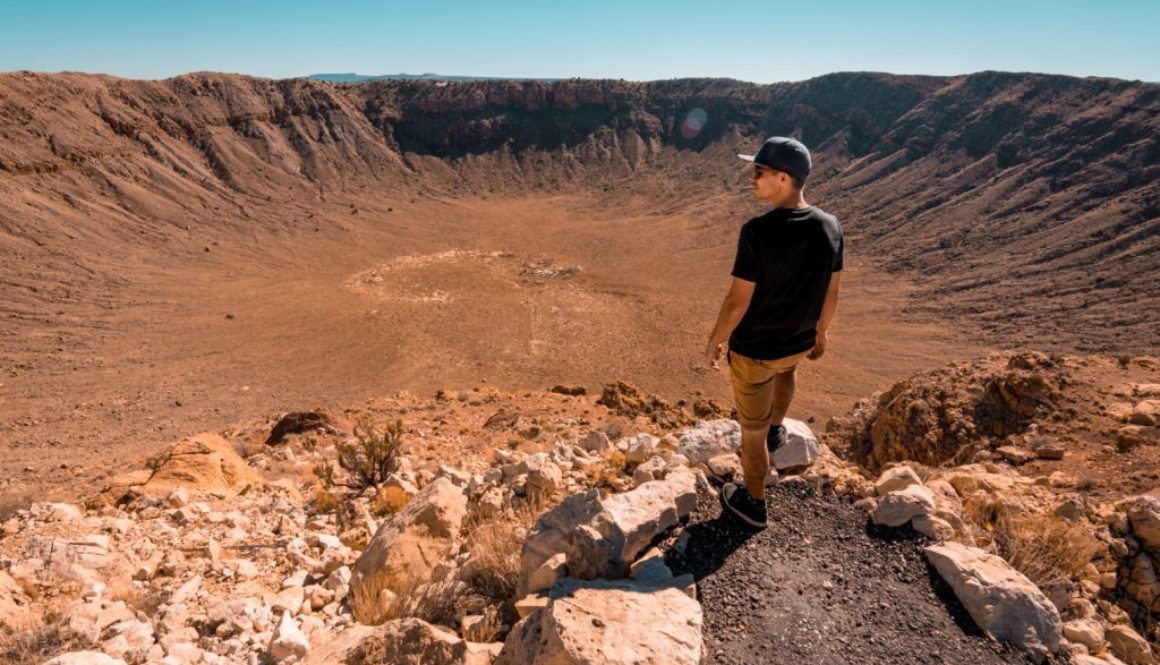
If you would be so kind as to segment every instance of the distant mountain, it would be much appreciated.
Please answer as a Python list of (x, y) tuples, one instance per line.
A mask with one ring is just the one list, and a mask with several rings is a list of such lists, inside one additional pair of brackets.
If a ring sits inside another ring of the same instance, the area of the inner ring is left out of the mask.
[(399, 73), (374, 76), (351, 73), (321, 73), (309, 75), (305, 78), (334, 83), (359, 83), (371, 81), (392, 80), (415, 80), (461, 82), (494, 81), (526, 81), (555, 82), (561, 80), (557, 78), (500, 77), (490, 77), (442, 75), (431, 73), (415, 74)]

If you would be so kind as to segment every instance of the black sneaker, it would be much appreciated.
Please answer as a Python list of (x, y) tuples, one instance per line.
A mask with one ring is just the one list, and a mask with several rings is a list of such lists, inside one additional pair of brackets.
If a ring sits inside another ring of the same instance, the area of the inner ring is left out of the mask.
[(771, 454), (786, 443), (787, 434), (784, 425), (774, 425), (770, 427), (767, 437), (767, 449)]
[(723, 508), (750, 526), (759, 529), (764, 529), (767, 525), (767, 509), (764, 501), (752, 498), (746, 489), (731, 483), (727, 483), (720, 489), (719, 498)]

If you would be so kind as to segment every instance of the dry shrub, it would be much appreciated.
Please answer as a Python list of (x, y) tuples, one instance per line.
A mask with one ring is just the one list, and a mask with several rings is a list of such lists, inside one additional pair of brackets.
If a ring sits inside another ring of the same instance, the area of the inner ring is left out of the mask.
[(341, 443), (336, 446), (337, 460), (341, 472), (337, 473), (332, 465), (319, 465), (315, 467), (315, 474), (329, 486), (336, 486), (358, 491), (373, 487), (378, 488), (397, 467), (397, 460), (403, 444), (402, 436), (404, 429), (401, 420), (396, 420), (381, 430), (362, 422), (354, 428), (355, 440)]
[(512, 520), (502, 519), (478, 523), (471, 528), (466, 542), (470, 554), (472, 575), (468, 581), (477, 592), (497, 603), (512, 602), (518, 580), (522, 546), (528, 527), (519, 518)]
[(38, 665), (55, 656), (66, 652), (94, 649), (96, 645), (68, 630), (65, 621), (52, 616), (45, 616), (32, 624), (12, 632), (0, 630), (0, 662), (9, 665)]
[(459, 620), (465, 615), (484, 611), (488, 601), (472, 590), (468, 584), (457, 580), (430, 582), (415, 579), (402, 581), (381, 573), (371, 577), (351, 591), (350, 601), (353, 614), (361, 623), (375, 625), (396, 619), (412, 617), (457, 630)]
[(236, 453), (242, 458), (248, 460), (252, 457), (264, 453), (267, 448), (262, 444), (244, 440), (238, 439), (231, 442)]
[(310, 500), (310, 506), (315, 513), (333, 513), (337, 511), (341, 504), (340, 498), (322, 486), (318, 486)]
[(132, 583), (128, 584), (119, 584), (108, 593), (108, 597), (112, 600), (122, 600), (129, 608), (143, 613), (150, 618), (154, 618), (163, 604), (167, 601), (169, 595), (164, 589), (150, 587), (143, 590)]
[(400, 487), (392, 485), (381, 488), (376, 494), (373, 503), (372, 510), (376, 516), (381, 517), (395, 514), (400, 510), (409, 502), (411, 497), (405, 490)]
[(349, 598), (349, 603), (354, 617), (361, 623), (373, 625), (378, 625), (390, 619), (393, 609), (397, 602), (397, 593), (392, 587), (390, 579), (384, 574), (378, 574), (365, 579), (358, 586), (352, 586)]
[(28, 493), (13, 493), (9, 492), (0, 494), (0, 522), (4, 522), (13, 517), (18, 511), (26, 509), (35, 501), (35, 495)]
[(964, 504), (966, 520), (975, 527), (975, 541), (995, 552), (1042, 589), (1046, 589), (1079, 580), (1084, 569), (1098, 552), (1099, 546), (1090, 530), (1079, 524), (1070, 522), (1050, 512), (1015, 511), (994, 500), (981, 501), (969, 501)]
[(458, 580), (411, 585), (404, 593), (400, 594), (388, 615), (388, 620), (407, 617), (418, 618), (432, 624), (442, 625), (457, 632), (461, 618), (467, 615), (481, 613), (487, 609), (488, 600), (474, 591), (468, 584)]
[(1090, 531), (1081, 525), (1069, 522), (1051, 513), (1036, 513), (1012, 516), (1009, 512), (1000, 512), (995, 533), (995, 539), (999, 554), (1041, 588), (1048, 588), (1080, 579), (1082, 573), (1099, 548)]

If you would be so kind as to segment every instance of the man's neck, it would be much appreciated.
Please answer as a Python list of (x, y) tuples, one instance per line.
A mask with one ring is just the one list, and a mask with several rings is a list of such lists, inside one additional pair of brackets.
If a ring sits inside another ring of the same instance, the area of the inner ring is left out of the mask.
[(795, 198), (785, 201), (773, 203), (775, 209), (783, 209), (798, 210), (810, 207), (803, 197), (799, 196)]

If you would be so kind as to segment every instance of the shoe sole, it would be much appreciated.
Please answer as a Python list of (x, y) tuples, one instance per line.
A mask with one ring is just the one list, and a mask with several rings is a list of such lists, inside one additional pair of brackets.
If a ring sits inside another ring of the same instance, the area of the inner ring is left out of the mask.
[(767, 522), (758, 522), (747, 516), (739, 512), (730, 504), (725, 496), (724, 491), (720, 491), (718, 496), (722, 507), (727, 510), (733, 515), (752, 527), (758, 529), (763, 529), (767, 527)]

